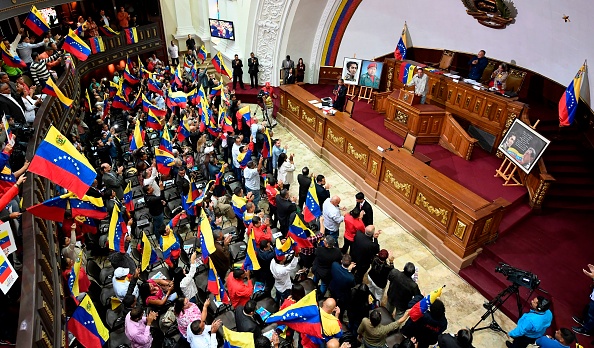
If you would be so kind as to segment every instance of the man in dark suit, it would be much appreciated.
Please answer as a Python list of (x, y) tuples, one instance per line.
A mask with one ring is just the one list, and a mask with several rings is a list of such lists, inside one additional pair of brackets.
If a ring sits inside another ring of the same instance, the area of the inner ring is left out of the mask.
[(24, 106), (21, 106), (22, 102), (22, 98), (20, 96), (14, 97), (11, 93), (10, 87), (8, 83), (0, 83), (0, 109), (5, 115), (9, 115), (13, 117), (16, 123), (26, 123), (26, 120), (24, 116)]
[(302, 173), (298, 175), (299, 193), (298, 197), (299, 199), (299, 206), (300, 210), (302, 210), (309, 188), (311, 185), (312, 178), (309, 174), (309, 170), (307, 166), (302, 169)]
[(258, 79), (259, 65), (259, 61), (257, 57), (256, 58), (253, 52), (251, 52), (250, 57), (248, 60), (248, 71), (250, 76), (250, 80), (251, 88), (258, 88)]
[[(348, 308), (351, 298), (351, 288), (356, 285), (354, 276), (351, 272), (356, 265), (355, 263), (351, 262), (351, 255), (345, 254), (342, 258), (341, 262), (334, 262), (331, 267), (331, 276), (332, 278), (329, 285), (329, 289), (332, 295), (336, 299), (338, 308)], [(343, 311), (339, 316), (340, 321), (341, 320)]]
[(342, 78), (340, 78), (336, 87), (334, 88), (333, 93), (335, 95), (335, 99), (333, 103), (333, 108), (339, 111), (343, 111), (346, 100), (347, 89)]
[(241, 89), (245, 90), (244, 84), (242, 79), (243, 71), (242, 66), (243, 68), (243, 64), (242, 62), (239, 58), (237, 54), (236, 54), (233, 61), (232, 60), (233, 80), (233, 90), (236, 90), (236, 85), (238, 80), (239, 82)]
[(377, 238), (381, 232), (381, 230), (376, 231), (374, 225), (366, 226), (365, 233), (357, 233), (355, 236), (354, 242), (351, 246), (351, 253), (353, 260), (357, 265), (355, 271), (355, 280), (357, 284), (361, 283), (365, 274), (369, 268), (374, 257), (380, 250)]
[(370, 203), (365, 200), (365, 195), (361, 192), (360, 192), (355, 195), (356, 201), (356, 208), (359, 208), (360, 211), (364, 211), (366, 213), (365, 214), (362, 220), (365, 226), (373, 225), (373, 209), (370, 204)]
[(324, 296), (328, 285), (330, 284), (332, 278), (331, 267), (334, 262), (340, 262), (342, 258), (342, 253), (336, 246), (336, 242), (333, 236), (327, 235), (324, 240), (323, 245), (318, 246), (315, 252), (316, 256), (313, 264), (314, 282), (317, 286), (318, 281), (321, 280), (320, 291), (320, 296)]
[(406, 263), (402, 272), (396, 269), (394, 269), (389, 273), (388, 278), (390, 285), (388, 289), (387, 296), (388, 301), (386, 307), (391, 314), (396, 309), (395, 319), (398, 319), (403, 316), (408, 307), (408, 303), (414, 296), (422, 294), (421, 293), (417, 284), (412, 278), (415, 273), (415, 265), (410, 262)]
[(317, 175), (316, 180), (315, 189), (316, 187), (316, 193), (320, 207), (321, 210), (323, 210), (322, 206), (323, 206), (324, 201), (329, 198), (330, 198), (330, 194), (329, 190), (330, 186), (329, 184), (326, 184), (326, 181), (324, 175), (319, 174), (321, 175)]
[(106, 163), (102, 163), (101, 167), (103, 171), (102, 181), (104, 185), (107, 189), (112, 189), (116, 193), (116, 197), (121, 201), (123, 198), (123, 190), (124, 180), (122, 176), (123, 170), (123, 166), (119, 166), (117, 173), (113, 173), (111, 164)]
[(276, 197), (277, 210), (277, 214), (280, 225), (280, 232), (282, 232), (284, 237), (287, 234), (289, 226), (292, 222), (290, 218), (291, 213), (296, 212), (297, 207), (295, 203), (298, 199), (295, 197), (289, 197), (289, 191), (286, 189), (282, 189), (280, 193)]
[(256, 301), (250, 300), (243, 306), (238, 306), (235, 310), (235, 316), (236, 326), (237, 332), (253, 332), (255, 337), (259, 337), (261, 334), (261, 330), (255, 318)]

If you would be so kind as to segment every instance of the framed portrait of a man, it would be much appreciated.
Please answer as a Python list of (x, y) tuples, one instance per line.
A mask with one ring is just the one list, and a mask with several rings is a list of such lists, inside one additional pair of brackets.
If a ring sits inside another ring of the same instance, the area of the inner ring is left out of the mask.
[(530, 172), (551, 142), (538, 133), (522, 121), (516, 119), (512, 124), (507, 132), (498, 148), (506, 157), (526, 173)]
[(359, 78), (359, 85), (361, 86), (370, 87), (374, 89), (378, 89), (380, 85), (380, 81), (383, 67), (383, 63), (381, 62), (369, 61), (365, 60), (362, 64), (361, 69), (361, 74)]
[(360, 72), (361, 68), (362, 60), (354, 58), (349, 58), (345, 57), (344, 59), (343, 70), (341, 75), (343, 79), (345, 84), (350, 85), (357, 85), (359, 81)]

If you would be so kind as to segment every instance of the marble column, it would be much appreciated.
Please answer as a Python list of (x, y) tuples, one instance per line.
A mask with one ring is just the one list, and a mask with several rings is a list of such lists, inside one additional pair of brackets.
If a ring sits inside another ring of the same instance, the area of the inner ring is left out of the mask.
[(175, 7), (175, 11), (177, 22), (177, 30), (174, 36), (179, 39), (179, 38), (187, 36), (189, 34), (195, 35), (197, 31), (193, 26), (192, 19), (192, 14), (190, 4), (190, 0), (174, 0)]

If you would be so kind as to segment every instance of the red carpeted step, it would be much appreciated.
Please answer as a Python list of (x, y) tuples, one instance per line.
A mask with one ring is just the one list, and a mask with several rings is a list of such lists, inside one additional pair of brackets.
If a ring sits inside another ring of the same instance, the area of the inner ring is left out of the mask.
[(557, 186), (561, 185), (574, 186), (586, 187), (587, 188), (594, 187), (594, 177), (573, 177), (569, 176), (571, 177), (555, 177), (555, 181), (554, 185)]
[(528, 203), (524, 203), (517, 206), (512, 206), (506, 210), (504, 219), (501, 222), (499, 228), (499, 234), (502, 235), (506, 233), (530, 214), (532, 210)]
[(578, 200), (574, 197), (555, 197), (551, 199), (546, 198), (543, 205), (548, 209), (566, 209), (574, 211), (586, 212), (590, 211), (594, 211), (594, 201), (590, 200)]
[(547, 198), (556, 197), (574, 197), (589, 198), (590, 200), (594, 200), (594, 188), (588, 188), (584, 187), (576, 188), (570, 188), (565, 185), (552, 185), (547, 193)]

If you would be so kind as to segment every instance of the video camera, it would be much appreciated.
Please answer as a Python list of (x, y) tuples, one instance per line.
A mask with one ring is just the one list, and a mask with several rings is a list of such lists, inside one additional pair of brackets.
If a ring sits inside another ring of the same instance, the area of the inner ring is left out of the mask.
[(528, 288), (534, 290), (538, 288), (540, 281), (536, 275), (532, 273), (516, 268), (504, 263), (501, 263), (495, 268), (495, 272), (500, 273), (506, 276), (509, 281), (516, 285)]
[(260, 103), (264, 103), (264, 98), (269, 95), (269, 93), (264, 91), (265, 90), (260, 90), (260, 91), (257, 96), (257, 98)]

